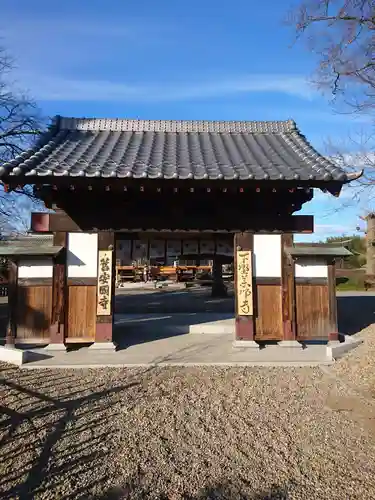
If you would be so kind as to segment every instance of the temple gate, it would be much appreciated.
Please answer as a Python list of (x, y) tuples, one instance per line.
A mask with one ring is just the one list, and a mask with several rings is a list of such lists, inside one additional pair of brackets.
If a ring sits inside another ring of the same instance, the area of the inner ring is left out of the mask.
[(335, 300), (334, 271), (334, 255), (305, 248), (304, 253), (293, 244), (293, 234), (313, 232), (313, 217), (292, 215), (313, 197), (313, 189), (320, 188), (338, 196), (343, 185), (361, 175), (347, 174), (313, 149), (292, 122), (242, 122), (168, 121), (77, 119), (57, 117), (50, 130), (35, 147), (0, 168), (0, 176), (7, 189), (26, 184), (34, 184), (36, 193), (54, 213), (33, 213), (31, 228), (36, 232), (48, 232), (54, 234), (54, 246), (63, 248), (58, 254), (42, 262), (18, 262), (14, 274), (15, 285), (28, 287), (23, 306), (45, 314), (48, 327), (41, 330), (33, 326), (25, 330), (20, 313), (12, 316), (14, 334), (8, 336), (8, 342), (49, 343), (51, 348), (63, 348), (65, 344), (91, 343), (94, 348), (112, 347), (116, 274), (116, 249), (120, 240), (138, 250), (138, 242), (147, 239), (154, 260), (172, 258), (178, 245), (182, 254), (189, 254), (189, 243), (198, 247), (198, 253), (212, 260), (213, 278), (212, 294), (219, 297), (223, 292), (221, 270), (223, 247), (231, 248), (234, 263), (235, 325), (235, 346), (258, 346), (257, 342), (276, 341), (287, 345), (312, 339), (336, 340), (338, 335)]

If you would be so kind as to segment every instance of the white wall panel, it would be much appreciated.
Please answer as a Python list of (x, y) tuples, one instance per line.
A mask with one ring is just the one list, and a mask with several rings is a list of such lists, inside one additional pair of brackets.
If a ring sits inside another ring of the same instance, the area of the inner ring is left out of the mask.
[(281, 249), (281, 235), (270, 235), (256, 234), (254, 237), (254, 245), (255, 277), (270, 277), (281, 278), (282, 274)]
[(299, 262), (295, 264), (295, 278), (328, 278), (328, 266), (321, 261), (323, 260), (316, 260), (309, 258), (305, 260), (299, 259)]
[(53, 278), (53, 262), (52, 258), (47, 258), (42, 260), (38, 259), (33, 260), (29, 259), (21, 260), (20, 259), (18, 269), (18, 278)]
[(67, 256), (68, 274), (68, 278), (93, 278), (97, 277), (98, 257), (98, 235), (94, 233), (68, 233), (68, 252)]

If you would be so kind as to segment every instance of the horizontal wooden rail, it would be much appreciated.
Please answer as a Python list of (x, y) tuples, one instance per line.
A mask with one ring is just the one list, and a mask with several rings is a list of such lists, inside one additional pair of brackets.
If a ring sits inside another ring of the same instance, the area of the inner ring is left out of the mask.
[[(33, 213), (31, 217), (31, 230), (37, 232), (54, 232), (58, 231), (69, 232), (79, 232), (84, 231), (88, 232), (100, 230), (120, 232), (124, 230), (130, 231), (134, 226), (134, 231), (141, 227), (150, 227), (157, 231), (161, 230), (168, 231), (168, 220), (152, 216), (140, 219), (135, 216), (124, 220), (117, 216), (109, 214), (107, 218), (94, 214), (77, 214), (74, 220), (64, 211), (59, 211), (55, 213)], [(258, 215), (251, 217), (243, 217), (239, 214), (237, 220), (215, 220), (211, 217), (190, 218), (186, 217), (180, 227), (171, 227), (170, 231), (177, 232), (185, 230), (198, 231), (213, 231), (225, 229), (230, 233), (246, 231), (257, 233), (312, 233), (314, 229), (313, 216), (307, 215), (273, 216), (264, 216)], [(217, 228), (213, 224), (218, 224)]]

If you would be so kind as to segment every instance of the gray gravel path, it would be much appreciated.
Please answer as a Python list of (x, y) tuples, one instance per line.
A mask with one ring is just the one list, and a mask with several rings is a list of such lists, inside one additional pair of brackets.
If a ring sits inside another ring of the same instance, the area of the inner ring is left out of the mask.
[[(2, 498), (39, 499), (179, 499), (202, 500), (207, 498), (244, 499), (375, 499), (375, 406), (371, 390), (375, 343), (371, 338), (375, 331), (372, 326), (364, 333), (366, 344), (331, 368), (280, 369), (176, 368), (133, 370), (22, 371), (2, 365), (3, 388), (0, 397), (4, 412), (0, 421), (0, 494)], [(365, 372), (367, 381), (361, 383)], [(360, 376), (355, 375), (359, 365)]]
[(0, 390), (0, 494), (1, 498), (40, 499), (178, 499), (201, 500), (208, 498), (239, 499), (375, 499), (375, 324), (375, 296), (363, 296), (339, 295), (339, 310), (343, 331), (353, 333), (368, 325), (359, 335), (366, 341), (332, 367), (296, 369), (173, 368), (142, 370), (21, 371), (0, 364), (2, 383)]

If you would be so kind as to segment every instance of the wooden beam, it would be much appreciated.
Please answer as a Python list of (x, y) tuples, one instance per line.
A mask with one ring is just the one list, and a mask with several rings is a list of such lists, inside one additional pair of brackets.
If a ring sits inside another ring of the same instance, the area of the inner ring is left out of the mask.
[(53, 269), (52, 305), (52, 313), (50, 331), (50, 344), (63, 344), (67, 333), (66, 309), (67, 307), (67, 271), (66, 258), (67, 236), (67, 232), (55, 232), (53, 239), (54, 245), (64, 246), (65, 250), (60, 253), (54, 260)]
[[(187, 213), (182, 217), (174, 217), (172, 212), (168, 217), (163, 214), (148, 213), (142, 216), (136, 213), (123, 213), (122, 210), (104, 212), (94, 211), (90, 209), (78, 211), (69, 215), (64, 211), (48, 214), (48, 231), (53, 232), (63, 231), (67, 232), (96, 231), (118, 231), (143, 228), (152, 228), (156, 230), (169, 229), (174, 230), (187, 228), (187, 229), (200, 231), (205, 230), (225, 230), (236, 232), (243, 232), (247, 231), (255, 233), (259, 232), (274, 233), (312, 233), (314, 228), (313, 217), (308, 215), (272, 216), (255, 216), (251, 217), (238, 213), (235, 219), (231, 216), (216, 217), (217, 214), (209, 215), (202, 214), (198, 217)], [(33, 222), (38, 214), (32, 214), (32, 230), (39, 232), (46, 231), (46, 222), (41, 229), (39, 213), (39, 226)]]
[(292, 258), (285, 253), (285, 248), (293, 246), (293, 235), (289, 234), (283, 234), (281, 237), (281, 247), (282, 277), (281, 281), (282, 291), (282, 310), (283, 332), (283, 340), (291, 341), (292, 340), (296, 340), (296, 326), (295, 291), (295, 282), (294, 263)]
[(328, 335), (328, 341), (339, 341), (338, 327), (337, 306), (336, 290), (335, 263), (334, 258), (332, 260), (328, 262), (328, 297), (329, 305), (328, 303), (329, 319), (330, 331)]
[(5, 341), (6, 345), (10, 346), (14, 346), (17, 333), (17, 310), (18, 304), (17, 295), (18, 288), (17, 284), (18, 274), (18, 262), (8, 259), (8, 321), (6, 331), (6, 337)]
[(77, 222), (70, 217), (65, 211), (61, 210), (54, 212), (56, 213), (49, 214), (49, 231), (56, 232), (54, 231), (76, 232), (80, 232), (82, 231), (80, 227)]
[(333, 192), (338, 192), (344, 183), (336, 181), (306, 180), (258, 180), (247, 179), (249, 180), (201, 179), (202, 180), (189, 179), (171, 179), (131, 178), (74, 177), (68, 176), (29, 176), (18, 179), (16, 184), (12, 178), (8, 177), (7, 181), (12, 183), (7, 187), (14, 188), (17, 186), (32, 185), (36, 186), (36, 192), (40, 192), (43, 194), (48, 190), (50, 186), (58, 190), (64, 190), (69, 189), (71, 185), (77, 190), (87, 189), (89, 185), (98, 190), (103, 190), (108, 186), (112, 189), (123, 190), (124, 186), (130, 189), (138, 189), (142, 185), (149, 190), (155, 190), (159, 188), (167, 190), (173, 190), (174, 186), (180, 189), (188, 189), (191, 187), (198, 189), (205, 189), (208, 187), (212, 189), (219, 189), (238, 190), (239, 186), (251, 191), (260, 186), (264, 191), (273, 189), (284, 190), (290, 189), (301, 190), (316, 188)]
[(96, 315), (96, 324), (95, 343), (112, 342), (113, 338), (113, 324), (114, 314), (115, 292), (116, 265), (115, 252), (115, 236), (114, 232), (107, 231), (98, 233), (98, 251), (112, 251), (111, 280), (111, 287), (109, 307), (110, 311), (110, 315)]

